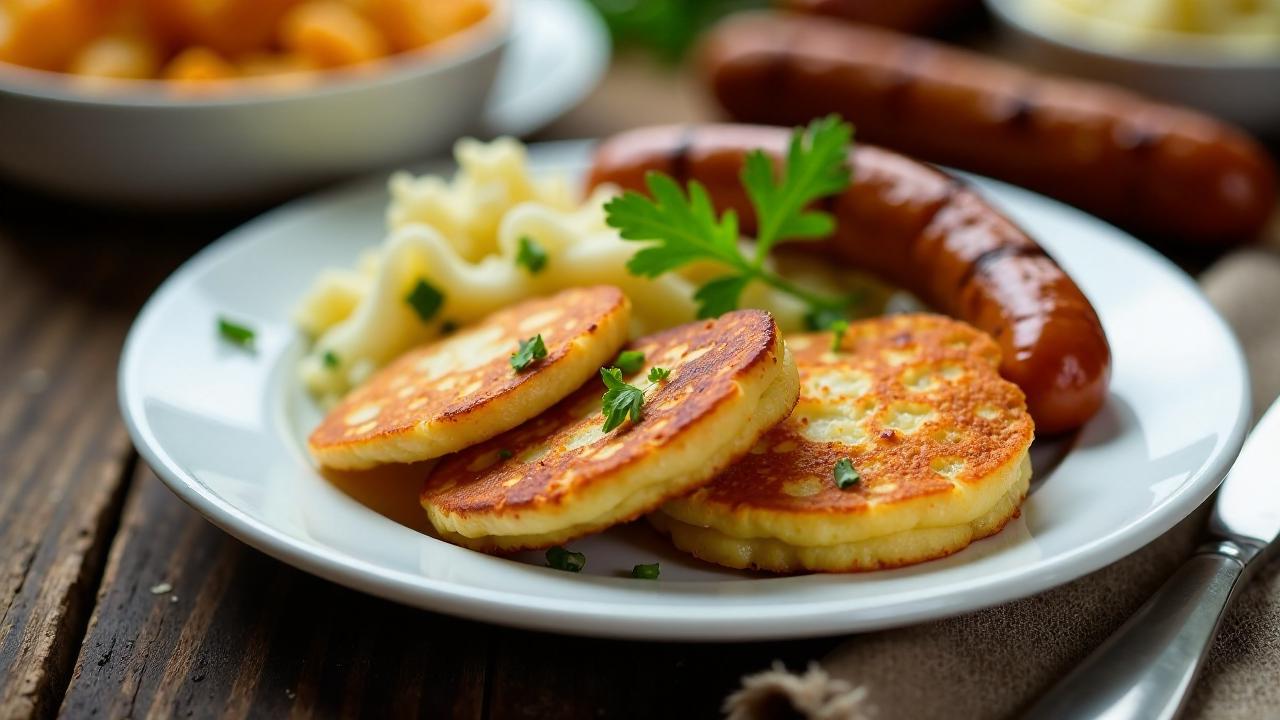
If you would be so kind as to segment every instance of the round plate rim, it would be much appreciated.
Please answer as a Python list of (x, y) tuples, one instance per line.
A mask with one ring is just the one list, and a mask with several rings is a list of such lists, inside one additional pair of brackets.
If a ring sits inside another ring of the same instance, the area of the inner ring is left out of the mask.
[[(1243, 352), (1229, 327), (1190, 278), (1162, 255), (1117, 229), (1110, 241), (1129, 243), (1203, 303), (1226, 336), (1242, 389), (1237, 415), (1220, 448), (1165, 501), (1116, 531), (1042, 562), (951, 584), (952, 601), (942, 612), (926, 598), (914, 598), (896, 606), (890, 594), (874, 613), (849, 607), (849, 601), (809, 601), (742, 608), (672, 606), (538, 598), (511, 591), (495, 591), (435, 579), (382, 567), (339, 551), (300, 541), (243, 512), (189, 475), (163, 448), (146, 423), (132, 376), (143, 351), (142, 342), (161, 307), (182, 290), (182, 286), (223, 257), (253, 244), (258, 228), (362, 189), (381, 178), (366, 177), (291, 201), (237, 227), (188, 259), (155, 290), (133, 323), (125, 340), (118, 371), (118, 401), (129, 435), (142, 458), (180, 499), (224, 531), (268, 555), (330, 581), (407, 605), (481, 621), (564, 634), (625, 639), (695, 641), (749, 641), (808, 637), (877, 630), (958, 615), (1027, 597), (1078, 578), (1127, 556), (1174, 526), (1208, 498), (1218, 486), (1243, 443), (1249, 414), (1248, 377)], [(540, 151), (585, 154), (592, 141), (560, 141), (530, 145), (531, 156)], [(1001, 182), (982, 178), (980, 182), (1052, 204), (1056, 212), (1088, 217), (1076, 209)]]

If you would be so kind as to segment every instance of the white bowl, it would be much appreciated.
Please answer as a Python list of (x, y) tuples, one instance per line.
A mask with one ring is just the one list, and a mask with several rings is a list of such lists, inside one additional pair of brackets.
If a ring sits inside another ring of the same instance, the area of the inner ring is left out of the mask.
[(496, 0), (487, 18), (436, 45), (362, 66), (330, 70), (303, 85), (285, 86), (271, 80), (237, 80), (195, 95), (179, 96), (164, 81), (118, 81), (88, 86), (83, 78), (8, 66), (0, 74), (0, 172), (41, 188), (98, 202), (157, 207), (196, 207), (269, 200), (346, 176), (394, 166), (438, 152), (476, 126), (509, 39), (511, 24), (507, 1)]
[(1123, 50), (1098, 43), (1047, 22), (1040, 22), (1027, 11), (1023, 0), (986, 0), (987, 5), (1006, 31), (1013, 53), (1029, 63), (1050, 71), (1119, 84), (1159, 99), (1196, 108), (1230, 121), (1261, 135), (1280, 136), (1280, 57), (1215, 52), (1212, 43), (1169, 37), (1167, 46), (1152, 45), (1143, 49)]

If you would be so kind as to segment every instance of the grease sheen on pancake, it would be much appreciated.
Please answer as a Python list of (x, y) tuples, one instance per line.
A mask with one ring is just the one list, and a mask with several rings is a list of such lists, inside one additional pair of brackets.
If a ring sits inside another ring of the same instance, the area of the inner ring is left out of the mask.
[(446, 540), (479, 550), (502, 551), (547, 547), (639, 517), (669, 499), (700, 486), (745, 453), (762, 434), (789, 414), (798, 395), (798, 376), (771, 315), (761, 311), (743, 309), (712, 320), (685, 325), (642, 338), (628, 347), (644, 352), (645, 366), (624, 379), (641, 388), (651, 367), (669, 368), (671, 376), (647, 391), (642, 421), (634, 425), (629, 421), (610, 433), (602, 433), (601, 399), (606, 387), (594, 380), (545, 414), (510, 432), (443, 460), (434, 468), (422, 491), (422, 503), (434, 527)]
[[(910, 564), (954, 553), (976, 539), (998, 532), (1017, 512), (1031, 478), (1028, 451), (1035, 430), (1020, 389), (998, 376), (999, 351), (992, 338), (961, 322), (934, 315), (900, 315), (853, 323), (839, 352), (832, 352), (830, 333), (793, 336), (789, 343), (801, 376), (800, 399), (792, 415), (762, 438), (746, 457), (704, 488), (666, 505), (650, 519), (681, 548), (701, 558), (727, 566), (784, 572), (868, 570)], [(834, 465), (847, 456), (862, 479), (843, 491), (834, 483)]]
[[(388, 462), (417, 462), (454, 452), (499, 434), (544, 411), (582, 385), (602, 364), (611, 360), (627, 338), (631, 304), (621, 290), (610, 285), (572, 289), (516, 304), (448, 337), (404, 354), (352, 392), (328, 414), (309, 438), (309, 447), (320, 464), (339, 469), (361, 469)], [(522, 340), (541, 334), (548, 354), (519, 372), (511, 366), (510, 359)]]

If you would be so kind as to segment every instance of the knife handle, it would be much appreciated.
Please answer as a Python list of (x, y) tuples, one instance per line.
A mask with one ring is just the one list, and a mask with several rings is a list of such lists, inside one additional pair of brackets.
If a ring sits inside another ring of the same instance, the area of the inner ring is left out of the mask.
[(1039, 720), (1079, 719), (1134, 720), (1170, 720), (1179, 714), (1218, 629), (1222, 617), (1252, 568), (1251, 561), (1258, 549), (1225, 539), (1202, 546), (1135, 614), (1080, 665), (1030, 708), (1024, 717)]

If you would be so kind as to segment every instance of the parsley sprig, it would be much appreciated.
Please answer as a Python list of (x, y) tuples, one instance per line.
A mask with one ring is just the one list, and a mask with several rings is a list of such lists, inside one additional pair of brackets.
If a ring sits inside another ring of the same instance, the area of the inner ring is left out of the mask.
[(644, 178), (650, 197), (631, 191), (609, 201), (605, 206), (607, 224), (617, 229), (624, 240), (651, 243), (633, 255), (626, 268), (633, 274), (653, 278), (696, 261), (714, 261), (729, 267), (729, 272), (704, 284), (695, 293), (699, 317), (714, 317), (737, 307), (744, 288), (754, 279), (804, 301), (812, 314), (843, 314), (856, 299), (849, 297), (829, 297), (796, 285), (764, 265), (771, 250), (781, 243), (821, 238), (833, 232), (836, 223), (829, 213), (808, 208), (815, 200), (841, 192), (849, 185), (851, 175), (846, 156), (852, 139), (852, 127), (833, 115), (815, 121), (792, 134), (782, 174), (775, 174), (774, 164), (762, 150), (748, 152), (740, 178), (755, 211), (757, 226), (754, 251), (747, 256), (740, 247), (738, 217), (732, 209), (717, 215), (704, 185), (690, 180), (686, 192), (668, 175), (651, 171)]
[(623, 381), (621, 369), (614, 367), (600, 369), (600, 374), (607, 389), (602, 399), (602, 410), (605, 420), (602, 431), (607, 433), (621, 425), (629, 416), (633, 424), (638, 423), (643, 419), (643, 405), (646, 392), (660, 382), (666, 380), (670, 375), (670, 369), (653, 367), (648, 374), (649, 383), (645, 388), (640, 388)]

